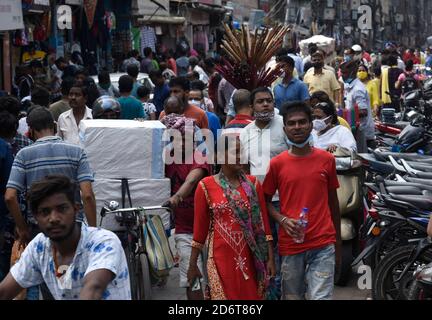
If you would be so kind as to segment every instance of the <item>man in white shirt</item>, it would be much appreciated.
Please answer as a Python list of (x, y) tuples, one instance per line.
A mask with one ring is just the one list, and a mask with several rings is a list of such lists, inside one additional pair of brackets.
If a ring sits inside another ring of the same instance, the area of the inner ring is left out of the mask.
[(199, 80), (200, 80), (205, 84), (207, 85), (209, 81), (209, 77), (205, 71), (204, 70), (204, 69), (199, 66), (199, 61), (197, 57), (192, 56), (192, 57), (189, 58), (189, 63), (192, 70), (198, 72), (199, 76)]
[(257, 88), (251, 94), (251, 101), (254, 112), (254, 116), (255, 120), (244, 128), (240, 136), (242, 155), (246, 161), (246, 158), (250, 165), (250, 174), (256, 176), (262, 183), (271, 159), (289, 148), (286, 142), (286, 136), (284, 132), (283, 118), (279, 115), (275, 115), (274, 100), (271, 91), (267, 88)]
[(79, 128), (81, 120), (92, 119), (92, 110), (86, 106), (87, 88), (83, 86), (78, 84), (74, 84), (69, 93), (69, 104), (72, 109), (61, 114), (58, 120), (57, 127), (57, 135), (67, 142), (78, 145), (81, 145), (79, 134)]
[(344, 94), (345, 108), (349, 110), (353, 109), (357, 105), (359, 109), (360, 124), (356, 136), (358, 153), (367, 152), (367, 146), (374, 148), (375, 140), (375, 127), (372, 114), (369, 95), (365, 86), (356, 76), (358, 66), (356, 61), (351, 61), (341, 65), (342, 76), (344, 83)]
[(45, 283), (55, 300), (131, 300), (129, 273), (126, 258), (119, 238), (110, 231), (98, 228), (90, 227), (76, 221), (79, 210), (75, 202), (75, 187), (68, 177), (60, 175), (52, 175), (36, 182), (31, 187), (28, 196), (31, 209), (41, 231), (27, 246), (16, 264), (11, 268), (10, 272), (0, 284), (0, 299), (14, 299), (23, 288), (27, 288)]

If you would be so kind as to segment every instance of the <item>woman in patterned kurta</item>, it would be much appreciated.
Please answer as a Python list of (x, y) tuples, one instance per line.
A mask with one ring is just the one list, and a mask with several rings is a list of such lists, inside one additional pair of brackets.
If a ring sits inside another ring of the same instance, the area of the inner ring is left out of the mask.
[(244, 175), (241, 170), (239, 151), (240, 147), (237, 139), (236, 148), (228, 150), (236, 155), (237, 159), (236, 164), (222, 164), (220, 173), (214, 176), (203, 179), (198, 185), (195, 195), (194, 240), (192, 245), (191, 266), (188, 273), (188, 279), (191, 281), (201, 274), (194, 264), (207, 238), (209, 245), (209, 255), (207, 263), (208, 280), (210, 299), (252, 299), (256, 300), (264, 298), (267, 284), (270, 275), (274, 276), (275, 271), (272, 248), (272, 239), (264, 196), (259, 181), (254, 177)]

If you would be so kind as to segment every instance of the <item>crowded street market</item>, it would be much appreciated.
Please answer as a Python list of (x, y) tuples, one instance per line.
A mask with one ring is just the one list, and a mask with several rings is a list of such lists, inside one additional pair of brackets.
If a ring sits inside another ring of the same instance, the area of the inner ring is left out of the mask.
[(283, 0), (0, 0), (0, 188), (0, 300), (432, 300), (432, 39), (432, 1), (354, 0), (315, 1)]

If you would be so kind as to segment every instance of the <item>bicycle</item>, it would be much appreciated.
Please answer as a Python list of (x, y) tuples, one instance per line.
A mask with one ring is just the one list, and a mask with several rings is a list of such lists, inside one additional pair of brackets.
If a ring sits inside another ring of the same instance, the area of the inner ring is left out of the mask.
[(119, 203), (115, 201), (110, 201), (108, 207), (104, 206), (100, 213), (101, 217), (100, 226), (102, 226), (103, 218), (108, 214), (116, 214), (115, 219), (120, 225), (126, 227), (125, 231), (118, 231), (114, 232), (120, 237), (126, 256), (129, 272), (132, 300), (151, 300), (151, 283), (149, 263), (144, 243), (143, 223), (145, 223), (148, 215), (147, 211), (162, 210), (166, 210), (172, 215), (172, 209), (168, 207), (158, 206), (127, 208), (119, 209)]

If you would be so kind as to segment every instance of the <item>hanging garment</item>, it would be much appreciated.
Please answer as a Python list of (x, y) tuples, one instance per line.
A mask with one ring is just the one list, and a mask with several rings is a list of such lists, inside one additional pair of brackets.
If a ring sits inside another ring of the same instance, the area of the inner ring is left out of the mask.
[(152, 27), (145, 26), (141, 27), (141, 46), (142, 50), (147, 47), (153, 48), (152, 49), (154, 53), (156, 50), (156, 42), (157, 40), (154, 28)]
[(197, 37), (198, 43), (200, 43), (203, 47), (205, 53), (206, 51), (206, 54), (209, 50), (209, 47), (208, 32), (204, 31), (206, 30), (202, 30), (198, 33)]

